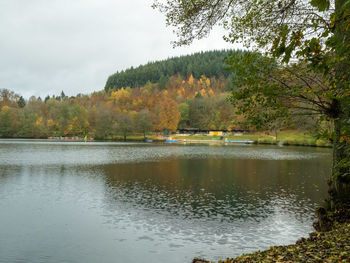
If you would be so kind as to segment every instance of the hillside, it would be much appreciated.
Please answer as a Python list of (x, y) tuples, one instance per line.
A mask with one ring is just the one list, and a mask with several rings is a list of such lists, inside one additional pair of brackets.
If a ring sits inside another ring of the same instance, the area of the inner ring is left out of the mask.
[(232, 73), (227, 70), (227, 64), (224, 63), (226, 57), (232, 52), (241, 52), (243, 51), (223, 50), (217, 50), (215, 51), (211, 51), (195, 53), (191, 55), (170, 58), (162, 61), (152, 62), (145, 65), (142, 65), (135, 68), (132, 67), (124, 71), (118, 72), (110, 76), (106, 82), (105, 89), (107, 91), (111, 89), (117, 90), (123, 87), (131, 87), (131, 88), (144, 86), (148, 81), (159, 84), (160, 89), (164, 89), (170, 77), (179, 74), (184, 79), (188, 78), (192, 74), (194, 78), (199, 79), (203, 75), (210, 77), (220, 78), (222, 76), (226, 78)]

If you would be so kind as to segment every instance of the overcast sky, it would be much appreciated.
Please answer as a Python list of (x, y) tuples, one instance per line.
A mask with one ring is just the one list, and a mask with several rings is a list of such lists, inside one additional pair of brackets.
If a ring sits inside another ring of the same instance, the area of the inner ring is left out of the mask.
[(67, 95), (86, 94), (96, 91), (102, 90), (109, 75), (132, 66), (137, 66), (148, 62), (205, 50), (232, 48), (231, 44), (225, 43), (222, 39), (223, 31), (215, 30), (208, 38), (195, 42), (190, 46), (173, 49), (170, 42), (176, 38), (171, 29), (166, 27), (164, 15), (151, 8), (152, 0), (130, 0), (126, 1), (118, 0), (0, 0), (0, 89), (9, 89), (28, 98), (32, 95), (36, 96), (57, 95), (63, 90)]

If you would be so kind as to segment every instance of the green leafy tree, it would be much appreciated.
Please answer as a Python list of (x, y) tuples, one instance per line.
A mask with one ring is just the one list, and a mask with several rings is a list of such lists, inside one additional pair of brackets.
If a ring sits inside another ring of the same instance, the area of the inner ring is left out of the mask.
[(18, 118), (17, 109), (13, 108), (11, 108), (8, 106), (3, 106), (0, 110), (0, 137), (4, 137), (6, 138), (13, 137), (17, 134), (19, 126), (19, 122)]
[[(349, 126), (350, 112), (350, 94), (349, 90), (350, 82), (350, 2), (346, 0), (313, 0), (309, 1), (301, 0), (273, 0), (269, 1), (253, 0), (210, 0), (206, 1), (198, 0), (190, 0), (178, 1), (165, 0), (155, 2), (154, 6), (166, 14), (168, 24), (177, 28), (178, 40), (173, 44), (178, 45), (190, 44), (193, 40), (206, 36), (215, 25), (221, 25), (227, 30), (227, 34), (224, 38), (229, 42), (234, 43), (241, 41), (247, 46), (264, 52), (269, 56), (275, 58), (276, 63), (262, 59), (253, 54), (254, 58), (242, 59), (255, 63), (254, 59), (258, 59), (259, 69), (260, 74), (268, 73), (271, 82), (252, 83), (250, 77), (243, 81), (238, 95), (233, 94), (233, 99), (238, 103), (242, 103), (241, 109), (253, 124), (260, 125), (281, 116), (287, 116), (291, 111), (287, 109), (286, 105), (291, 107), (298, 104), (298, 112), (302, 111), (302, 100), (308, 113), (319, 113), (333, 122), (334, 130), (331, 136), (334, 144), (333, 167), (330, 183), (328, 209), (333, 210), (340, 206), (350, 207), (350, 130)], [(299, 81), (298, 85), (288, 82), (287, 87), (283, 77), (276, 68), (280, 67), (280, 72), (290, 72), (291, 66), (287, 64), (293, 57), (301, 64), (301, 68), (293, 73), (293, 79)], [(317, 78), (322, 82), (310, 81), (309, 77), (318, 74), (322, 76)], [(308, 90), (310, 96), (303, 99), (304, 89)], [(249, 104), (256, 107), (249, 109), (243, 105)], [(256, 81), (264, 79), (261, 75), (253, 74), (259, 77)], [(323, 90), (325, 96), (317, 98)], [(248, 67), (256, 65), (244, 63)], [(248, 75), (246, 70), (241, 77)], [(314, 89), (308, 87), (312, 82)], [(266, 107), (273, 111), (267, 113)], [(288, 98), (297, 100), (288, 101)]]
[(136, 124), (137, 130), (143, 134), (144, 136), (144, 138), (146, 138), (146, 134), (151, 130), (152, 126), (151, 127), (150, 113), (147, 109), (143, 109), (137, 114), (136, 119)]
[(116, 126), (117, 133), (123, 137), (124, 141), (126, 141), (127, 137), (127, 135), (131, 133), (133, 131), (134, 127), (134, 122), (132, 116), (128, 113), (124, 112), (117, 115)]
[(224, 94), (216, 98), (214, 98), (214, 107), (215, 119), (216, 121), (215, 126), (219, 129), (230, 129), (235, 119), (237, 118), (235, 114), (235, 109), (231, 103), (227, 101), (227, 96), (228, 95)]
[[(114, 135), (113, 134), (113, 127), (115, 120), (114, 113), (112, 109), (111, 108), (104, 105), (99, 105), (96, 109), (97, 114), (96, 112), (95, 129), (95, 134), (96, 138), (103, 139), (104, 139), (108, 136)], [(95, 114), (94, 112), (91, 113)]]
[(58, 108), (59, 112), (58, 113), (58, 119), (60, 130), (60, 135), (63, 136), (67, 135), (66, 133), (69, 123), (72, 119), (73, 118), (71, 114), (69, 104), (66, 102), (68, 101), (60, 101), (62, 102), (58, 104)]
[(190, 101), (189, 106), (189, 111), (190, 121), (191, 127), (206, 130), (213, 128), (215, 129), (215, 127), (210, 127), (212, 122), (212, 118), (214, 113), (213, 102), (212, 100), (206, 97), (201, 96), (199, 92), (195, 98)]
[(187, 128), (189, 126), (190, 118), (190, 109), (189, 104), (187, 104), (186, 102), (184, 103), (179, 104), (178, 109), (178, 110), (180, 113), (180, 120), (178, 126), (179, 129), (183, 128)]
[(28, 138), (36, 138), (40, 137), (40, 131), (38, 125), (36, 125), (39, 118), (39, 117), (36, 113), (29, 111), (24, 111), (22, 116), (21, 117), (21, 128), (19, 132), (19, 136), (21, 137)]

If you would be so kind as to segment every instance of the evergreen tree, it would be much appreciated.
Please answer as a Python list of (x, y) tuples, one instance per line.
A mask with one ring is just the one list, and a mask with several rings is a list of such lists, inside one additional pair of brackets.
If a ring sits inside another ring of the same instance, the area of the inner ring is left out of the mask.
[(20, 97), (17, 103), (19, 104), (17, 105), (21, 108), (24, 108), (26, 104), (26, 103), (23, 97), (21, 95)]

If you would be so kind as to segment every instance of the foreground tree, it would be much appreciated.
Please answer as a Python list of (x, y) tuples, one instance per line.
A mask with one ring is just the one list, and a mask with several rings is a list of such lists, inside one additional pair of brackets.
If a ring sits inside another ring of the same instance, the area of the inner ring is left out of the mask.
[[(346, 0), (272, 0), (268, 1), (260, 0), (188, 0), (176, 1), (166, 0), (155, 2), (154, 6), (164, 12), (167, 18), (167, 24), (177, 28), (178, 41), (174, 42), (174, 46), (188, 44), (194, 40), (206, 36), (215, 25), (221, 25), (229, 32), (224, 38), (228, 41), (234, 43), (239, 41), (276, 59), (264, 58), (255, 54), (251, 55), (244, 54), (241, 60), (248, 69), (241, 68), (241, 76), (247, 77), (251, 73), (258, 78), (253, 79), (249, 77), (240, 83), (243, 88), (238, 91), (233, 91), (232, 99), (255, 125), (261, 125), (262, 119), (266, 122), (291, 113), (290, 108), (297, 106), (299, 111), (305, 110), (309, 113), (319, 113), (333, 122), (334, 131), (331, 135), (334, 144), (333, 167), (329, 191), (330, 195), (328, 210), (334, 210), (340, 207), (350, 207), (350, 163), (349, 159), (350, 123), (350, 93), (349, 89), (350, 81), (350, 2)], [(292, 57), (297, 59), (299, 69), (294, 69), (287, 65)], [(282, 76), (282, 72), (293, 76), (294, 83), (286, 82), (286, 78)], [(310, 81), (311, 76), (317, 76), (316, 81)], [(231, 63), (234, 70), (236, 65), (232, 58)], [(270, 77), (268, 82), (265, 74)]]

